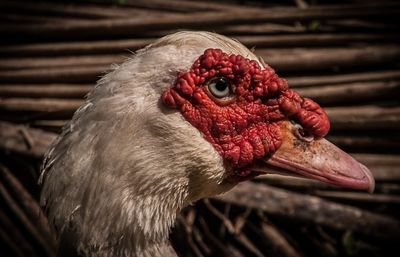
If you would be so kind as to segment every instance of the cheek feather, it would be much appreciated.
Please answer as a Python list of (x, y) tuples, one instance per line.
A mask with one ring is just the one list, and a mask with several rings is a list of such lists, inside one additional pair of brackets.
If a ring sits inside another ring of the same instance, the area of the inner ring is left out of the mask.
[[(280, 78), (275, 74), (274, 70), (267, 65), (262, 69), (256, 61), (247, 59), (239, 55), (229, 55), (218, 49), (207, 49), (194, 63), (189, 71), (178, 74), (174, 86), (166, 90), (162, 96), (162, 100), (167, 107), (179, 109), (185, 119), (202, 132), (204, 138), (211, 143), (223, 158), (230, 176), (237, 180), (251, 175), (250, 166), (256, 160), (273, 153), (280, 147), (282, 140), (278, 121), (290, 118), (300, 123), (306, 131), (317, 137), (323, 137), (329, 131), (329, 122), (325, 113), (318, 104), (309, 99), (303, 99), (294, 91), (289, 89), (286, 80)], [(222, 77), (230, 82), (233, 98), (227, 103), (214, 98), (208, 93), (207, 82), (217, 77)]]

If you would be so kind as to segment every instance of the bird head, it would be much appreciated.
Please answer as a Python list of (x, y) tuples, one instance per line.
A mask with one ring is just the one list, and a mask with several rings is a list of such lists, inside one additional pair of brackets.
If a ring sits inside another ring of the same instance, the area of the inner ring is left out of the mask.
[(319, 105), (310, 99), (301, 97), (297, 92), (289, 89), (287, 81), (279, 77), (271, 67), (265, 64), (259, 59), (252, 60), (241, 55), (233, 53), (227, 53), (220, 49), (208, 48), (196, 59), (188, 70), (178, 73), (173, 85), (163, 92), (162, 99), (163, 103), (170, 108), (178, 109), (187, 121), (201, 132), (204, 139), (211, 143), (223, 160), (225, 165), (226, 179), (233, 182), (243, 181), (263, 173), (271, 173), (271, 166), (286, 170), (285, 174), (294, 174), (312, 178), (340, 186), (373, 191), (373, 178), (366, 167), (323, 138), (328, 133), (330, 125), (327, 115)]
[(78, 109), (58, 140), (49, 151), (43, 166), (41, 179), (43, 183), (41, 202), (47, 208), (49, 219), (59, 231), (60, 238), (74, 238), (76, 246), (87, 256), (100, 256), (97, 252), (105, 252), (102, 256), (117, 256), (134, 255), (144, 251), (153, 256), (160, 242), (164, 241), (179, 209), (201, 198), (215, 195), (229, 190), (241, 181), (249, 179), (257, 175), (279, 172), (288, 175), (299, 175), (350, 188), (372, 190), (374, 181), (367, 168), (323, 138), (328, 132), (330, 126), (326, 113), (317, 103), (301, 96), (289, 88), (287, 82), (276, 74), (274, 70), (237, 41), (213, 33), (203, 32), (180, 32), (162, 38), (145, 48), (136, 52), (132, 58), (117, 66), (100, 80), (88, 96), (84, 105)]

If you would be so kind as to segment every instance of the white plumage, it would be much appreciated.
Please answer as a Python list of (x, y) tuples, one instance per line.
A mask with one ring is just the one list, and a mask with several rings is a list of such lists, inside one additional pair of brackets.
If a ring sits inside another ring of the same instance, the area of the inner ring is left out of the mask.
[[(179, 111), (164, 107), (160, 98), (163, 92), (174, 84), (178, 72), (185, 72), (206, 49), (217, 48), (228, 54), (236, 54), (256, 61), (263, 67), (262, 61), (237, 41), (216, 34), (205, 32), (180, 32), (160, 39), (153, 44), (137, 52), (127, 61), (116, 67), (99, 81), (94, 89), (88, 96), (86, 102), (75, 114), (46, 156), (42, 171), (41, 180), (43, 186), (41, 202), (46, 208), (49, 219), (56, 229), (60, 239), (60, 255), (72, 256), (78, 253), (86, 257), (125, 256), (166, 256), (175, 254), (167, 241), (169, 232), (180, 209), (202, 198), (222, 193), (232, 188), (237, 183), (226, 180), (227, 172), (222, 158), (211, 144), (203, 138), (202, 134), (183, 117)], [(322, 140), (304, 142), (292, 134), (293, 126), (287, 121), (281, 128), (286, 129), (285, 139), (277, 157), (269, 161), (279, 167), (333, 183), (364, 189), (373, 189), (373, 179), (366, 168), (329, 144)], [(316, 155), (318, 147), (324, 151), (333, 153), (321, 157)], [(344, 165), (350, 165), (348, 169), (336, 163), (338, 155), (342, 158)], [(280, 155), (294, 162), (293, 167), (283, 160)], [(310, 147), (313, 151), (307, 152), (304, 147)], [(302, 145), (301, 151), (293, 148)], [(321, 173), (319, 169), (326, 169), (326, 173)]]
[(156, 256), (161, 245), (166, 242), (170, 227), (173, 225), (177, 212), (183, 207), (199, 199), (229, 190), (234, 185), (223, 181), (225, 174), (221, 158), (210, 144), (202, 138), (201, 134), (182, 117), (179, 112), (169, 110), (160, 104), (160, 96), (163, 90), (173, 84), (177, 72), (187, 70), (196, 58), (208, 48), (218, 48), (228, 53), (240, 54), (248, 58), (257, 59), (249, 50), (237, 42), (222, 36), (205, 32), (182, 32), (162, 38), (146, 48), (135, 53), (131, 59), (116, 67), (99, 81), (94, 90), (88, 95), (86, 103), (75, 114), (72, 120), (65, 128), (58, 141), (47, 155), (42, 174), (43, 188), (41, 202), (47, 208), (50, 221), (54, 224), (62, 238), (75, 238), (78, 249), (87, 256)]

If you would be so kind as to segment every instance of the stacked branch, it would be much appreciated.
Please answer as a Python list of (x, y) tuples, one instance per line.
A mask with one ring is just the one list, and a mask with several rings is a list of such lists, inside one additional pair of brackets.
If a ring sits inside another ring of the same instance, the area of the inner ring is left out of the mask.
[[(370, 168), (377, 182), (375, 195), (347, 190), (306, 179), (270, 175), (259, 177), (256, 183), (242, 183), (229, 193), (187, 208), (178, 219), (172, 238), (178, 252), (183, 256), (285, 256), (292, 257), (313, 256), (317, 252), (324, 256), (338, 256), (349, 248), (348, 241), (355, 241), (360, 253), (374, 249), (380, 253), (400, 237), (398, 215), (400, 186), (398, 134), (400, 127), (400, 111), (398, 105), (400, 73), (398, 67), (400, 56), (398, 25), (393, 22), (400, 13), (399, 3), (391, 2), (306, 6), (303, 1), (293, 1), (292, 6), (278, 6), (259, 2), (257, 6), (192, 1), (130, 0), (123, 6), (86, 3), (75, 4), (26, 2), (22, 4), (9, 1), (0, 3), (1, 24), (0, 73), (0, 198), (7, 212), (0, 212), (0, 238), (15, 256), (55, 256), (54, 237), (37, 203), (36, 183), (39, 163), (45, 152), (75, 111), (84, 101), (84, 96), (113, 63), (121, 63), (134, 51), (147, 45), (159, 37), (185, 28), (211, 30), (234, 37), (256, 52), (282, 76), (287, 78), (290, 85), (303, 95), (314, 99), (325, 107), (332, 124), (332, 130), (327, 138), (347, 150), (356, 151), (355, 157)], [(27, 180), (27, 173), (36, 179)]]

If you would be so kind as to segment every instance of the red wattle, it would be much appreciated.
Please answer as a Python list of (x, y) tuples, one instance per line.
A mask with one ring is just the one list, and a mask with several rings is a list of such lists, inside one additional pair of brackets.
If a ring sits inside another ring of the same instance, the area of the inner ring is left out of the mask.
[[(210, 142), (223, 158), (228, 169), (231, 173), (230, 178), (238, 181), (252, 175), (249, 167), (254, 161), (274, 152), (279, 148), (282, 142), (282, 136), (277, 122), (286, 119), (294, 119), (302, 125), (305, 130), (317, 137), (324, 137), (329, 129), (329, 121), (325, 113), (319, 105), (307, 98), (303, 99), (294, 91), (289, 89), (286, 80), (279, 78), (273, 69), (266, 65), (263, 70), (256, 61), (245, 58), (239, 55), (229, 55), (218, 49), (207, 49), (194, 63), (189, 71), (178, 73), (175, 85), (163, 93), (162, 100), (168, 107), (179, 109), (185, 119), (202, 132), (205, 139)], [(216, 77), (224, 77), (232, 86), (233, 101), (224, 102), (214, 98), (208, 93), (207, 82)]]

